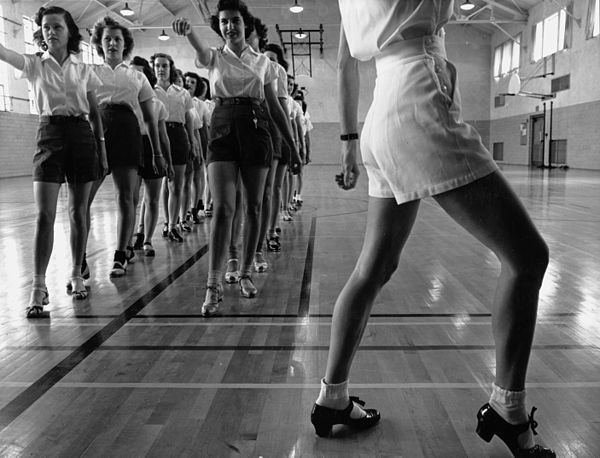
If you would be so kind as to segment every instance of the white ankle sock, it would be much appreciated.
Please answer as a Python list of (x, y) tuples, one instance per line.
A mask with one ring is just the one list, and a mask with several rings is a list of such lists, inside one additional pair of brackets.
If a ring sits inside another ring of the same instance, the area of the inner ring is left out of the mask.
[(32, 287), (44, 287), (46, 286), (45, 279), (46, 276), (44, 275), (33, 275)]
[[(347, 407), (350, 400), (348, 389), (348, 380), (345, 381), (338, 384), (327, 384), (323, 378), (321, 381), (321, 390), (316, 403), (321, 406), (339, 410), (343, 410)], [(366, 412), (359, 406), (355, 403), (353, 403), (353, 408), (349, 418), (357, 419), (366, 416)]]
[(73, 265), (72, 268), (71, 277), (78, 277), (82, 276), (81, 271), (81, 265)]
[(222, 271), (218, 270), (209, 270), (208, 274), (207, 285), (208, 286), (215, 286), (221, 283), (222, 273)]
[[(496, 412), (507, 422), (514, 425), (526, 423), (528, 419), (525, 403), (526, 391), (512, 391), (506, 390), (494, 384), (489, 403)], [(524, 449), (530, 449), (535, 445), (531, 428), (519, 435), (518, 440), (519, 446)]]

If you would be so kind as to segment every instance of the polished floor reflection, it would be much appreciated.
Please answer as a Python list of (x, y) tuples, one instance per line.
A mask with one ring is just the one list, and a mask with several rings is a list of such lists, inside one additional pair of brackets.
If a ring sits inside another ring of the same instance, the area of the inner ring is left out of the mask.
[[(283, 252), (268, 255), (269, 271), (253, 275), (260, 294), (251, 300), (240, 296), (238, 285), (227, 285), (221, 315), (207, 320), (200, 315), (206, 277), (209, 224), (196, 225), (182, 245), (155, 238), (156, 258), (144, 258), (141, 251), (124, 278), (109, 279), (116, 226), (113, 183), (104, 184), (94, 205), (88, 255), (92, 275), (89, 298), (78, 302), (65, 294), (64, 283), (70, 270), (65, 189), (61, 192), (53, 253), (47, 277), (52, 318), (33, 321), (23, 318), (31, 279), (34, 210), (30, 178), (0, 179), (0, 336), (0, 456), (379, 457), (507, 457), (509, 452), (497, 438), (487, 445), (474, 433), (477, 409), (488, 399), (494, 368), (490, 305), (500, 265), (492, 253), (463, 231), (430, 199), (424, 201), (397, 272), (378, 298), (353, 368), (351, 390), (382, 411), (381, 425), (363, 433), (336, 428), (334, 439), (317, 438), (308, 418), (325, 366), (333, 304), (353, 266), (362, 244), (367, 204), (365, 175), (356, 191), (344, 192), (334, 186), (334, 166), (307, 167), (304, 204), (292, 222), (283, 222)], [(522, 167), (505, 167), (505, 173), (551, 248), (551, 260), (541, 293), (539, 316), (528, 378), (528, 404), (537, 406), (538, 436), (561, 457), (600, 457), (600, 172), (569, 170), (532, 170)]]

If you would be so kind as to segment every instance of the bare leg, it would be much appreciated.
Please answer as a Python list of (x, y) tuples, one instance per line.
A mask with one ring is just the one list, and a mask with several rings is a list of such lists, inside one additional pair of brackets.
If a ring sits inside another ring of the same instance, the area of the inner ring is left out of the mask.
[(443, 209), (456, 221), (493, 251), (501, 262), (501, 272), (494, 300), (492, 326), (496, 347), (496, 386), (513, 391), (524, 390), (528, 362), (534, 333), (539, 290), (548, 262), (548, 249), (523, 206), (502, 175), (496, 172), (468, 185), (434, 197)]
[(194, 176), (193, 167), (191, 163), (186, 166), (181, 194), (180, 211), (180, 221), (183, 223), (186, 219), (187, 213), (192, 196), (192, 184)]
[(166, 176), (162, 180), (162, 186), (161, 190), (162, 204), (164, 216), (164, 220), (168, 225), (169, 221), (169, 180)]
[(232, 221), (231, 239), (229, 244), (228, 255), (228, 259), (239, 259), (239, 247), (244, 211), (244, 205), (243, 192), (241, 179), (239, 176), (236, 185), (235, 205), (235, 209)]
[(228, 244), (231, 239), (231, 230), (234, 211), (235, 201), (236, 186), (238, 174), (238, 165), (234, 162), (217, 161), (209, 164), (208, 167), (209, 183), (214, 201), (214, 215), (212, 219), (211, 224), (209, 255), (209, 271), (220, 271), (224, 267)]
[(261, 209), (265, 183), (268, 172), (268, 167), (262, 166), (249, 166), (241, 169), (242, 181), (245, 189), (246, 215), (244, 233), (244, 240), (242, 270), (242, 274), (250, 274), (249, 270), (252, 266), (254, 254), (258, 239), (260, 230), (261, 218)]
[(61, 184), (35, 181), (33, 185), (34, 200), (36, 205), (37, 216), (36, 221), (36, 226), (34, 238), (34, 266), (33, 273), (35, 276), (40, 275), (45, 275), (52, 251), (54, 239), (54, 226), (58, 196)]
[(262, 252), (263, 245), (271, 219), (271, 212), (272, 210), (271, 203), (273, 199), (274, 189), (274, 183), (279, 161), (278, 159), (274, 159), (269, 169), (265, 184), (262, 203), (261, 222), (260, 230), (258, 240), (256, 247), (256, 252)]
[[(383, 286), (389, 279), (397, 267), (400, 254), (415, 221), (420, 201), (413, 201), (398, 206), (394, 199), (385, 199), (370, 197), (369, 202), (365, 238), (359, 258), (352, 274), (337, 299), (333, 313), (329, 352), (325, 379), (328, 384), (337, 384), (347, 380), (354, 355), (362, 337), (374, 300)], [(347, 406), (348, 399), (340, 399), (340, 405), (329, 407), (342, 409)]]
[(283, 196), (283, 186), (286, 174), (287, 168), (287, 164), (277, 163), (276, 171), (273, 186), (273, 197), (271, 205), (270, 217), (269, 228), (268, 226), (269, 231), (274, 231), (277, 224), (280, 213), (281, 204)]
[(152, 243), (152, 238), (157, 224), (159, 209), (159, 201), (162, 179), (158, 178), (156, 179), (148, 179), (144, 180), (144, 186), (145, 190), (144, 199), (144, 204), (141, 210), (144, 214), (144, 229), (145, 243)]
[(176, 224), (181, 202), (181, 197), (185, 179), (185, 165), (174, 165), (174, 176), (172, 180), (168, 182), (168, 190), (169, 194), (168, 203), (168, 213), (169, 229), (174, 228)]
[(135, 217), (134, 194), (137, 188), (139, 189), (137, 185), (138, 181), (137, 169), (132, 167), (114, 167), (112, 171), (117, 194), (118, 215), (117, 238), (117, 251), (124, 251), (129, 244), (135, 225)]
[(72, 265), (76, 265), (81, 266), (87, 242), (88, 230), (88, 208), (90, 192), (94, 182), (86, 182), (88, 183), (68, 184), (69, 192), (69, 205), (70, 227), (70, 241), (72, 256)]

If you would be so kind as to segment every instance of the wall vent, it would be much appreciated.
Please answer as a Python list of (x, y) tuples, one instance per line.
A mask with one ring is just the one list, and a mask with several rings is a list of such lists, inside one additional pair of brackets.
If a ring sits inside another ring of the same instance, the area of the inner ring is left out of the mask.
[(568, 74), (561, 77), (555, 78), (551, 80), (551, 91), (552, 93), (556, 93), (564, 90), (568, 90), (570, 87), (570, 74)]
[(503, 95), (499, 95), (494, 98), (494, 104), (495, 108), (505, 106), (505, 96)]

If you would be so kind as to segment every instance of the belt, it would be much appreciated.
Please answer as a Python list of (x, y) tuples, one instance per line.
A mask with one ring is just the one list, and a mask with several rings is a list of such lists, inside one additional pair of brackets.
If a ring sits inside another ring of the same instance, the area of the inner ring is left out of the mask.
[(261, 99), (248, 97), (226, 97), (228, 98), (220, 97), (214, 98), (216, 105), (255, 105), (259, 106), (262, 102)]
[(39, 118), (40, 122), (47, 122), (53, 124), (63, 124), (71, 122), (87, 122), (86, 115), (82, 114), (77, 116), (57, 115), (41, 115)]
[(122, 111), (127, 111), (132, 112), (132, 110), (128, 105), (122, 104), (112, 104), (108, 103), (110, 104), (103, 104), (99, 105), (99, 109), (103, 110)]
[(173, 127), (184, 126), (184, 123), (178, 122), (174, 122), (168, 121), (164, 124), (169, 127)]

